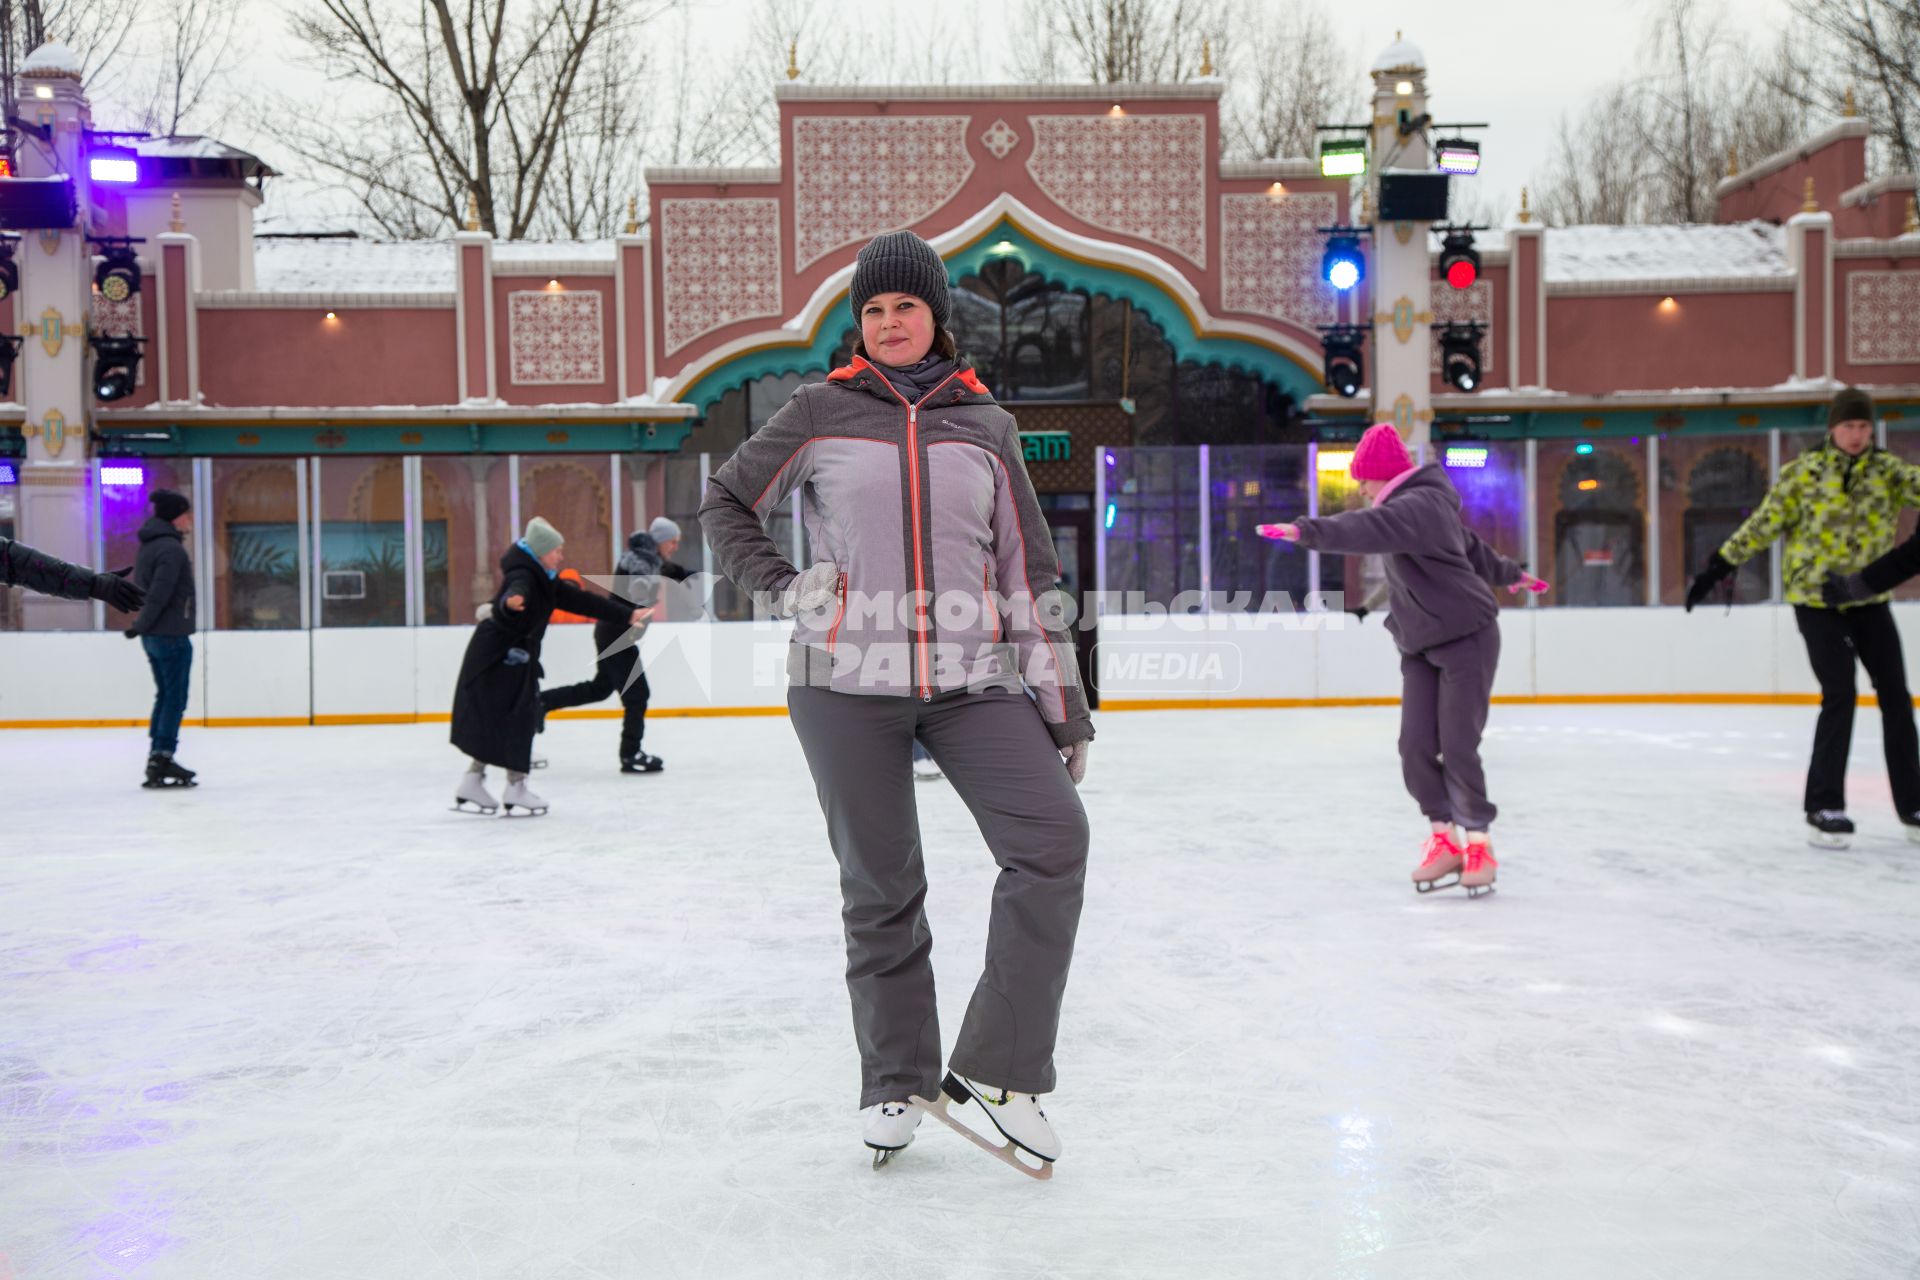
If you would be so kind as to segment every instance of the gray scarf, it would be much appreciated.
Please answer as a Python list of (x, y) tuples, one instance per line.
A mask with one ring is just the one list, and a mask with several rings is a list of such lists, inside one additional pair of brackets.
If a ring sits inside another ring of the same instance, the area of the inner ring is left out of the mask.
[(910, 400), (917, 401), (952, 374), (957, 366), (954, 360), (931, 353), (913, 365), (897, 367), (874, 363), (873, 367), (893, 385), (899, 393)]

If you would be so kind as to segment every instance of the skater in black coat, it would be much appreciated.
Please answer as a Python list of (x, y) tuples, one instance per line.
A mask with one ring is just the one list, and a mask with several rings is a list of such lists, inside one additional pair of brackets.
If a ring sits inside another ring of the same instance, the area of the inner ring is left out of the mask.
[(607, 596), (585, 590), (557, 577), (564, 555), (564, 538), (545, 519), (535, 516), (522, 537), (500, 558), (503, 582), (469, 642), (457, 684), (452, 715), (451, 743), (471, 758), (456, 795), (456, 807), (468, 802), (489, 813), (498, 806), (484, 787), (484, 768), (490, 764), (507, 770), (509, 784), (503, 799), (510, 813), (515, 806), (542, 813), (547, 805), (525, 786), (538, 719), (541, 645), (551, 616), (557, 607), (597, 619), (620, 618), (635, 626), (644, 622), (650, 611), (633, 609)]

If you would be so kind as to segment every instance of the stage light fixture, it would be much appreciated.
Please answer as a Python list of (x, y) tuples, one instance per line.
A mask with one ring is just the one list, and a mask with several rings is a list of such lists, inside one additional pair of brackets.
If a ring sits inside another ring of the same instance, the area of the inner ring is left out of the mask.
[(1322, 326), (1324, 359), (1324, 381), (1328, 389), (1346, 398), (1353, 398), (1364, 384), (1365, 373), (1362, 349), (1366, 334), (1364, 326), (1344, 325)]
[(1437, 168), (1446, 173), (1457, 176), (1476, 176), (1480, 166), (1480, 151), (1478, 143), (1462, 139), (1446, 139), (1437, 144)]
[(0, 399), (9, 400), (13, 399), (13, 372), (24, 338), (19, 335), (0, 334)]
[(143, 340), (129, 335), (107, 336), (96, 335), (91, 341), (96, 356), (92, 385), (96, 398), (103, 403), (124, 399), (133, 393), (136, 384)]
[(1359, 237), (1352, 233), (1336, 229), (1329, 237), (1323, 256), (1322, 271), (1324, 280), (1339, 292), (1347, 292), (1356, 287), (1365, 277), (1365, 261)]
[(100, 483), (104, 487), (136, 487), (145, 485), (144, 467), (137, 461), (125, 459), (101, 459), (98, 470)]
[(1450, 323), (1440, 333), (1442, 373), (1443, 381), (1461, 392), (1474, 392), (1480, 388), (1482, 371), (1480, 351), (1480, 342), (1483, 326), (1477, 323)]
[(89, 157), (89, 173), (92, 180), (97, 183), (121, 185), (135, 183), (139, 180), (139, 168), (137, 158), (133, 152), (122, 149), (103, 149), (94, 150)]
[(1367, 143), (1362, 139), (1333, 139), (1321, 142), (1320, 155), (1320, 167), (1323, 178), (1359, 177), (1367, 172)]
[(101, 259), (96, 267), (94, 284), (101, 296), (113, 303), (124, 302), (141, 291), (142, 274), (132, 240), (122, 238), (97, 238), (95, 242), (100, 248)]
[(1481, 260), (1474, 246), (1474, 236), (1470, 230), (1463, 228), (1450, 228), (1445, 231), (1439, 263), (1440, 273), (1450, 287), (1456, 290), (1468, 290), (1477, 280)]

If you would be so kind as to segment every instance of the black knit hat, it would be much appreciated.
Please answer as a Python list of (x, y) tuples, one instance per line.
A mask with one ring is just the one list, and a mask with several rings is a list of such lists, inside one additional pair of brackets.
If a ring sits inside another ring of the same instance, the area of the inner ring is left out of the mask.
[(181, 493), (168, 489), (157, 489), (151, 493), (150, 498), (156, 517), (169, 522), (176, 520), (191, 509), (190, 501)]
[(1868, 393), (1856, 387), (1846, 387), (1836, 394), (1830, 405), (1828, 419), (1829, 428), (1846, 421), (1874, 421), (1876, 417), (1874, 402)]
[(874, 237), (859, 253), (850, 293), (850, 306), (857, 325), (865, 303), (878, 294), (896, 292), (909, 294), (927, 302), (937, 326), (946, 328), (951, 314), (948, 269), (932, 246), (912, 232), (903, 230)]

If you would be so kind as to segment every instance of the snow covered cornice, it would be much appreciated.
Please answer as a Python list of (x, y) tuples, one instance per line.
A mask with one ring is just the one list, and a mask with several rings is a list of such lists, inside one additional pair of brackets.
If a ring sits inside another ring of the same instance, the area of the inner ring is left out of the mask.
[(783, 84), (775, 86), (775, 101), (847, 101), (870, 102), (981, 100), (1040, 100), (1117, 102), (1146, 99), (1181, 100), (1217, 100), (1224, 94), (1224, 84), (1216, 78), (1177, 84), (1151, 83), (967, 85), (815, 85)]
[(380, 309), (452, 309), (455, 305), (455, 292), (277, 292), (256, 291), (208, 291), (195, 294), (196, 307), (205, 310)]
[(1728, 276), (1724, 277), (1690, 277), (1555, 281), (1547, 283), (1546, 292), (1549, 297), (1594, 297), (1642, 294), (1706, 294), (1792, 292), (1795, 286), (1792, 276)]
[(1320, 178), (1319, 166), (1316, 161), (1302, 157), (1244, 162), (1223, 162), (1219, 167), (1219, 177), (1223, 180), (1251, 180), (1268, 181), (1294, 179)]
[(329, 425), (467, 423), (535, 424), (560, 423), (587, 424), (685, 420), (697, 415), (693, 404), (628, 401), (611, 404), (595, 403), (519, 405), (471, 403), (463, 404), (330, 407), (158, 405), (122, 410), (99, 409), (95, 418), (99, 425), (121, 427), (174, 424), (188, 426), (277, 424), (320, 427)]
[(783, 172), (777, 167), (659, 167), (644, 169), (644, 179), (648, 186), (664, 184), (707, 184), (720, 185), (754, 183), (779, 183)]

